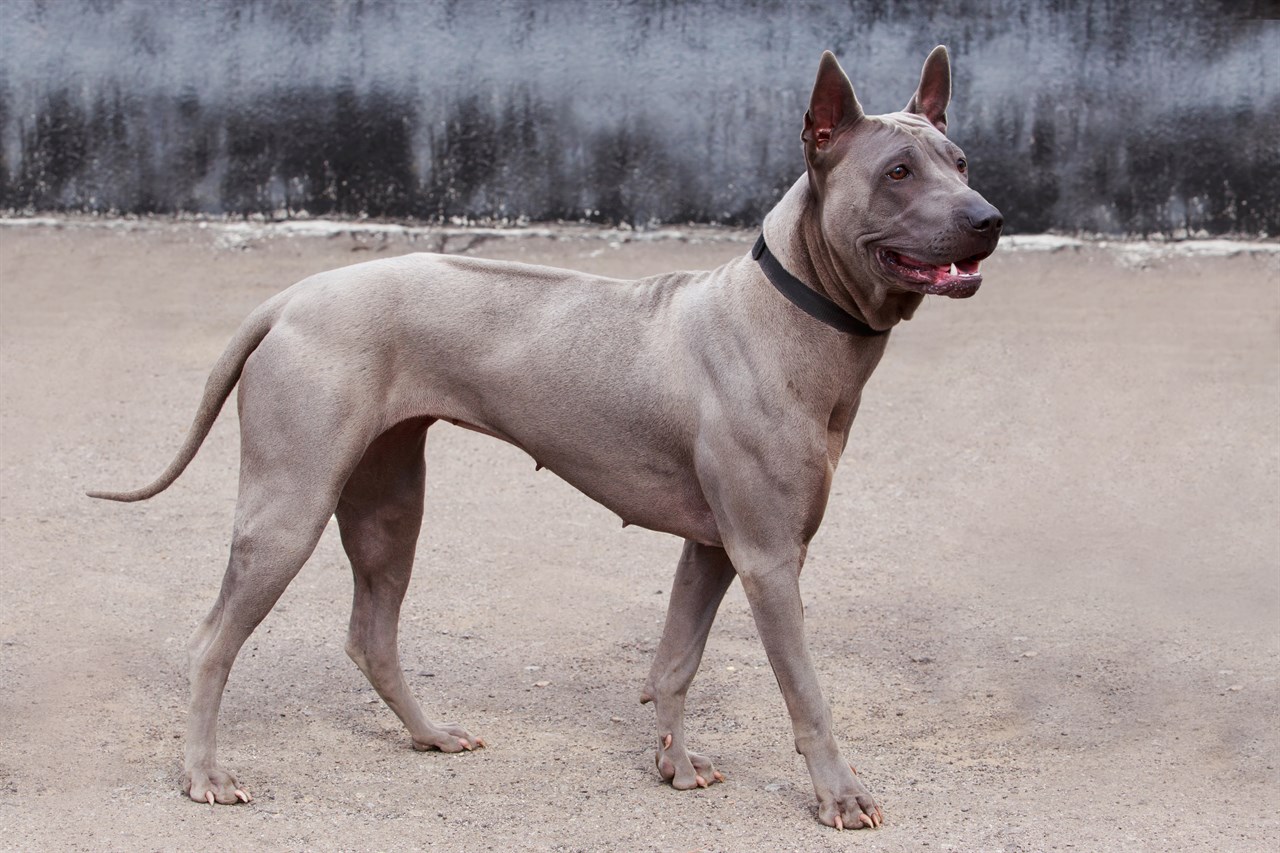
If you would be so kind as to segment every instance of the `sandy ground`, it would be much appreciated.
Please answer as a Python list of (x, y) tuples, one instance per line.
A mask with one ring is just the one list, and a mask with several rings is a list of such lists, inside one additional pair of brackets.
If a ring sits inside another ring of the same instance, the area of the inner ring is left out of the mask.
[[(427, 520), (401, 630), (404, 664), (429, 711), (486, 737), (490, 747), (472, 755), (419, 754), (342, 651), (351, 577), (332, 525), (309, 563), (240, 655), (223, 707), (219, 753), (257, 798), (252, 806), (203, 808), (180, 795), (177, 775), (187, 703), (183, 645), (220, 583), (235, 494), (238, 427), (230, 405), (187, 474), (158, 499), (131, 507), (88, 500), (84, 488), (139, 486), (164, 466), (186, 429), (207, 370), (243, 316), (263, 298), (314, 271), (443, 242), (411, 236), (271, 237), (172, 223), (144, 228), (33, 227), (0, 229), (2, 368), (0, 390), (0, 848), (17, 850), (328, 849), (775, 851), (784, 850), (1275, 850), (1280, 843), (1280, 636), (1280, 254), (1149, 258), (1097, 246), (996, 254), (982, 291), (969, 302), (932, 301), (898, 332), (871, 384), (803, 578), (810, 635), (843, 745), (882, 802), (889, 822), (880, 832), (839, 834), (815, 823), (811, 789), (741, 591), (726, 600), (690, 698), (691, 743), (714, 758), (729, 780), (706, 791), (676, 792), (660, 784), (652, 765), (653, 711), (636, 700), (659, 634), (678, 540), (629, 528), (507, 445), (447, 426), (431, 431)], [(448, 239), (446, 249), (631, 276), (681, 267), (708, 267), (747, 249), (743, 236), (613, 243), (575, 231), (566, 238)]]

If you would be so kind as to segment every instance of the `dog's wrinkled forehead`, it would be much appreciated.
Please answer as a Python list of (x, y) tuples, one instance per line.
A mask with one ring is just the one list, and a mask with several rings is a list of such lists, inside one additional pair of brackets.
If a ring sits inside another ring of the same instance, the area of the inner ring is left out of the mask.
[(923, 116), (917, 114), (905, 112), (897, 112), (874, 117), (922, 140), (941, 140), (947, 137)]
[(885, 152), (909, 148), (948, 157), (959, 151), (958, 147), (924, 117), (904, 112), (864, 116), (857, 133), (852, 135), (852, 148)]

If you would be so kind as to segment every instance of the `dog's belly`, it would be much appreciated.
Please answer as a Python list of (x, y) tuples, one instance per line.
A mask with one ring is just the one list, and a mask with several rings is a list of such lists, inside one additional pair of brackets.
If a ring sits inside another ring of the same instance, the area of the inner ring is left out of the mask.
[[(601, 455), (599, 447), (585, 448), (561, 447), (534, 439), (522, 441), (493, 426), (480, 426), (458, 418), (446, 416), (442, 420), (512, 443), (529, 453), (539, 467), (553, 472), (580, 491), (618, 515), (624, 526), (633, 525), (672, 534), (707, 545), (722, 546), (714, 516), (703, 494), (690, 461), (670, 452), (669, 446), (642, 451), (633, 445), (624, 452), (620, 447)], [(513, 432), (524, 433), (517, 427)]]
[(565, 465), (547, 466), (572, 485), (619, 516), (624, 526), (633, 525), (669, 533), (707, 545), (721, 546), (722, 542), (714, 517), (690, 466), (687, 470), (659, 470), (653, 465), (640, 466), (619, 464), (608, 472), (574, 462)]

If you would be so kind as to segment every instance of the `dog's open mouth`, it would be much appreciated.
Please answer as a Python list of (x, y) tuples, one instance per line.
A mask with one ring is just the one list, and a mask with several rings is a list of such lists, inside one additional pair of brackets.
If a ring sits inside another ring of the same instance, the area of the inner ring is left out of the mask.
[(967, 298), (977, 291), (982, 281), (982, 276), (978, 271), (980, 262), (990, 253), (982, 254), (946, 263), (936, 264), (916, 259), (890, 249), (879, 249), (877, 255), (882, 268), (892, 277), (913, 290), (933, 295), (943, 295), (953, 298)]

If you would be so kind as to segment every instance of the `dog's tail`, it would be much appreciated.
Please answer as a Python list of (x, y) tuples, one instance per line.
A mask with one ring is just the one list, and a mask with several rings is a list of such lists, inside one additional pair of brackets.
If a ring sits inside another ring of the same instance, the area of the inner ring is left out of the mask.
[(88, 497), (124, 502), (133, 502), (148, 499), (169, 487), (182, 473), (195, 456), (231, 391), (239, 379), (243, 368), (249, 357), (270, 331), (286, 301), (282, 293), (263, 304), (252, 313), (239, 328), (210, 373), (196, 414), (183, 444), (165, 471), (149, 485), (130, 491), (87, 491)]

